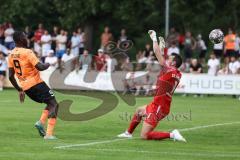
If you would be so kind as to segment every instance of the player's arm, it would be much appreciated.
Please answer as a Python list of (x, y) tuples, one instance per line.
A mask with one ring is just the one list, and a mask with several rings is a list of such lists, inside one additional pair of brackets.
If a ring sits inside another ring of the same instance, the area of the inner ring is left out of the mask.
[(9, 68), (9, 79), (11, 83), (14, 87), (16, 90), (21, 91), (22, 91), (22, 89), (18, 84), (16, 80), (14, 74), (15, 76), (15, 73), (14, 68)]
[(44, 63), (38, 62), (35, 66), (36, 69), (40, 71), (43, 71), (49, 68), (50, 64), (48, 63), (42, 64)]
[(23, 103), (25, 98), (25, 94), (21, 87), (19, 86), (16, 80), (14, 74), (15, 76), (15, 73), (14, 68), (10, 67), (9, 70), (9, 79), (11, 83), (14, 87), (17, 91), (18, 89), (19, 94), (19, 98), (21, 103)]
[(165, 42), (164, 41), (162, 37), (159, 37), (160, 42), (159, 42), (162, 47), (159, 47), (158, 43), (157, 42), (156, 32), (153, 30), (149, 30), (148, 33), (149, 34), (151, 39), (152, 39), (153, 43), (153, 49), (156, 56), (158, 60), (160, 65), (163, 66), (165, 64), (165, 60), (163, 56), (163, 51), (165, 44), (161, 44)]
[(28, 59), (29, 61), (32, 65), (33, 66), (38, 70), (41, 71), (43, 71), (49, 68), (50, 64), (48, 63), (44, 64), (40, 62), (36, 55), (35, 56), (34, 52), (30, 51), (30, 53), (28, 55)]

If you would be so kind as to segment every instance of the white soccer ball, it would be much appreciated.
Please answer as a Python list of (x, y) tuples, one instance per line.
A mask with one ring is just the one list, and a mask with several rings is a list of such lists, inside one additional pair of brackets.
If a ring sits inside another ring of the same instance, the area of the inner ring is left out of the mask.
[(217, 44), (223, 42), (224, 36), (223, 32), (219, 29), (215, 29), (211, 31), (209, 35), (209, 38), (212, 43)]

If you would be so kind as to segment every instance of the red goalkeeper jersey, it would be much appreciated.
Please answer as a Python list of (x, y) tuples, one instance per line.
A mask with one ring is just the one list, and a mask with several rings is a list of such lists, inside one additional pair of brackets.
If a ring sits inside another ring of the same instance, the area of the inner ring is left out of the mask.
[(162, 104), (167, 101), (168, 103), (172, 100), (172, 96), (174, 92), (180, 81), (182, 75), (180, 71), (176, 68), (171, 66), (168, 66), (166, 63), (162, 68), (158, 77), (158, 79), (156, 85), (156, 92), (154, 98), (154, 103), (157, 104)]

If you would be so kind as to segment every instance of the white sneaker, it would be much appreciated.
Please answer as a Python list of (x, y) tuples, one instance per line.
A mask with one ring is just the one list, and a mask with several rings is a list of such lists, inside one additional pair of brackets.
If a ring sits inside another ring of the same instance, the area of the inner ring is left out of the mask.
[(176, 128), (175, 130), (174, 130), (171, 132), (173, 136), (172, 139), (173, 137), (174, 141), (179, 141), (186, 142), (186, 140), (180, 133)]
[(132, 134), (131, 134), (127, 131), (126, 131), (123, 133), (118, 135), (117, 137), (120, 138), (132, 138)]
[(47, 140), (54, 140), (58, 139), (54, 136), (49, 136), (48, 135), (44, 136), (44, 139)]

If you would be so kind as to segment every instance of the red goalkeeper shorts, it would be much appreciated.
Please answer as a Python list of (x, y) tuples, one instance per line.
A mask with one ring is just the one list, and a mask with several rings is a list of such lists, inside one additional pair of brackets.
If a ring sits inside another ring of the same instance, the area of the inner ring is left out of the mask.
[(170, 110), (170, 103), (171, 103), (170, 101), (167, 105), (166, 103), (161, 104), (157, 104), (153, 102), (151, 102), (148, 106), (147, 104), (146, 111), (146, 117), (144, 121), (149, 124), (155, 128), (158, 124), (158, 122), (167, 116)]

